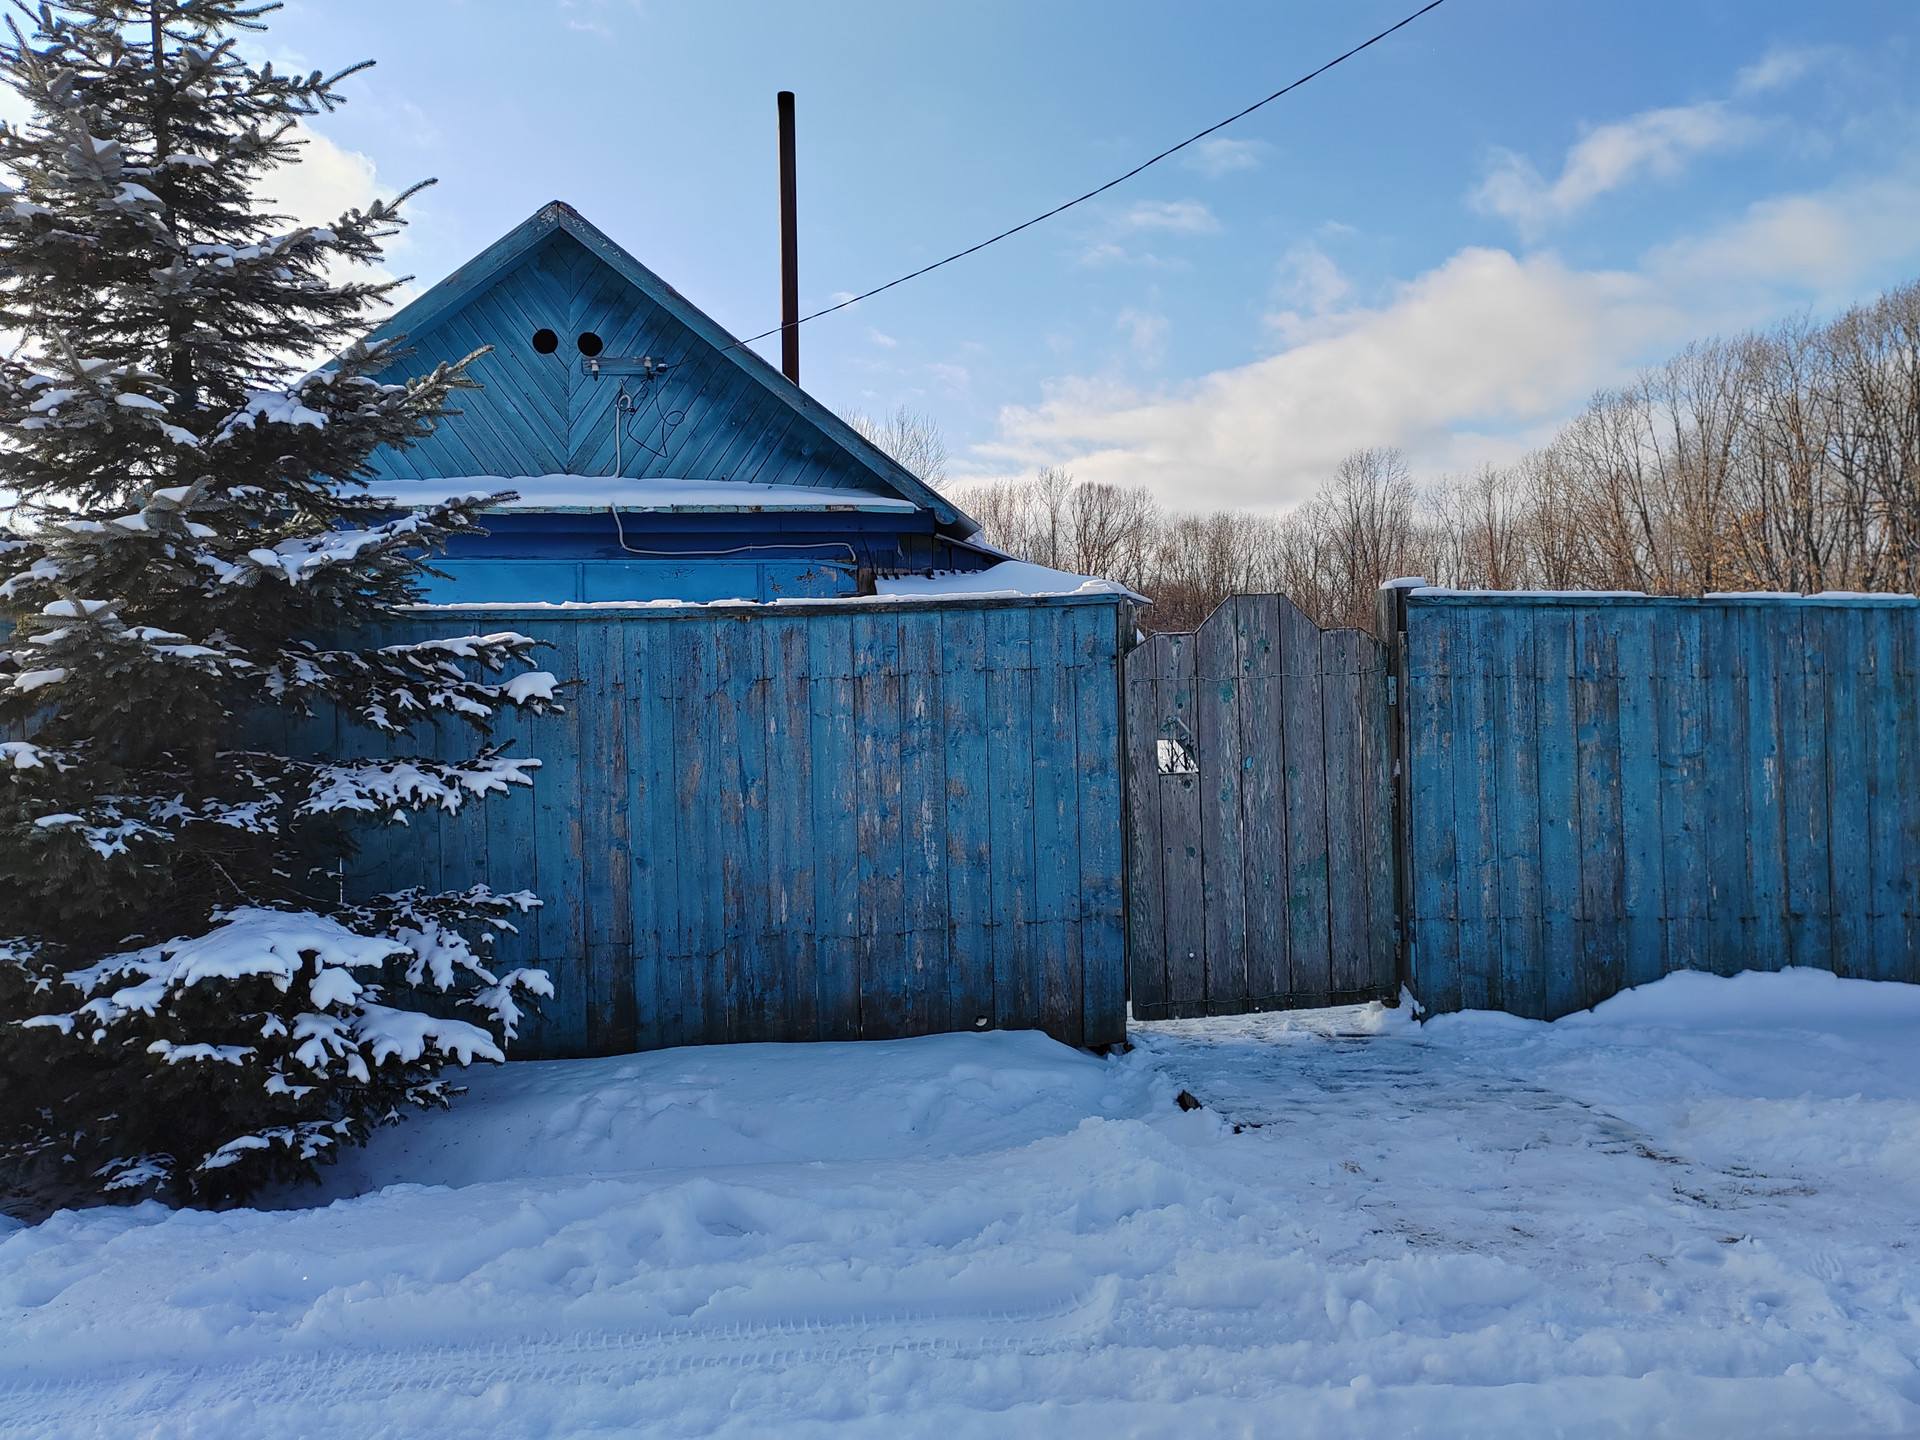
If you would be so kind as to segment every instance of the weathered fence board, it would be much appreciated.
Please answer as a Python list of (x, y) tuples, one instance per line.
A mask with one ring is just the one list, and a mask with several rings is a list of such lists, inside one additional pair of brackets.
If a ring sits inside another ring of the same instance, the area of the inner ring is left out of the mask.
[[(1287, 846), (1289, 864), (1286, 901), (1289, 918), (1290, 993), (1305, 1002), (1332, 994), (1329, 874), (1326, 775), (1327, 738), (1322, 701), (1320, 631), (1291, 601), (1281, 604), (1282, 666), (1282, 703), (1281, 740), (1286, 758), (1282, 810), (1288, 821)], [(1350, 745), (1358, 732), (1358, 724), (1336, 736), (1334, 744)]]
[(1401, 781), (1403, 965), (1417, 997), (1433, 1011), (1488, 1005), (1546, 1019), (1592, 1005), (1621, 989), (1685, 967), (1723, 973), (1805, 964), (1869, 978), (1920, 981), (1920, 602), (1910, 597), (1713, 597), (1700, 601), (1600, 595), (1531, 595), (1413, 590), (1382, 606), (1382, 618), (1398, 615), (1395, 664), (1407, 687), (1396, 714), (1406, 773)]
[[(559, 1056), (730, 1041), (875, 1038), (992, 1026), (1042, 1029), (1071, 1044), (1107, 1044), (1125, 1036), (1118, 604), (1061, 598), (800, 606), (426, 612), (395, 627), (395, 640), (450, 633), (455, 625), (518, 629), (550, 645), (540, 663), (580, 682), (567, 691), (564, 716), (503, 718), (494, 736), (542, 762), (534, 788), (370, 833), (346, 872), (352, 890), (412, 885), (535, 890), (546, 903), (499, 943), (501, 964), (545, 967), (559, 992), (525, 1028), (519, 1054)], [(453, 726), (414, 736), (420, 754), (464, 754), (472, 739)], [(314, 748), (343, 754), (356, 735), (348, 727), (313, 736)]]
[[(1204, 876), (1198, 769), (1149, 786), (1150, 804), (1157, 804), (1162, 845), (1157, 864), (1135, 844), (1129, 873), (1143, 885), (1157, 885), (1165, 932), (1159, 937), (1140, 936), (1134, 956), (1159, 954), (1159, 986), (1171, 1006), (1175, 996), (1205, 996)], [(1138, 776), (1159, 774), (1162, 745), (1189, 747), (1196, 756), (1194, 647), (1191, 634), (1156, 635), (1124, 662), (1130, 678), (1139, 659), (1148, 694), (1138, 700), (1129, 681), (1127, 731), (1130, 744), (1144, 747), (1145, 769), (1130, 768), (1130, 783), (1139, 784)], [(1141, 998), (1142, 985), (1135, 985), (1134, 1014), (1147, 1018)], [(1145, 981), (1150, 983), (1154, 963), (1148, 960)], [(1130, 962), (1130, 975), (1143, 968)]]
[(1291, 991), (1290, 925), (1287, 911), (1289, 866), (1286, 815), (1284, 809), (1286, 755), (1282, 719), (1284, 712), (1279, 597), (1251, 595), (1240, 602), (1244, 671), (1241, 682), (1242, 822), (1246, 837), (1246, 921), (1249, 932), (1266, 942), (1251, 947), (1247, 958), (1249, 1009), (1282, 1004)]
[(945, 749), (946, 800), (945, 839), (949, 920), (948, 1014), (952, 1028), (968, 1029), (994, 1015), (992, 932), (993, 851), (990, 825), (988, 767), (989, 741), (986, 723), (986, 632), (984, 611), (948, 611), (942, 618), (942, 712)]
[(1145, 1019), (1221, 1014), (1319, 1004), (1392, 992), (1394, 952), (1385, 656), (1379, 644), (1359, 631), (1322, 632), (1282, 596), (1232, 596), (1195, 633), (1152, 636), (1125, 660), (1127, 698), (1129, 965), (1133, 1015)]
[(1081, 873), (1075, 934), (1079, 943), (1082, 1004), (1087, 1015), (1124, 1015), (1127, 1001), (1125, 926), (1108, 923), (1108, 918), (1125, 914), (1124, 767), (1115, 763), (1116, 748), (1110, 738), (1115, 721), (1121, 718), (1118, 670), (1111, 621), (1104, 610), (1084, 608), (1071, 611), (1074, 626), (1076, 737), (1075, 753)]

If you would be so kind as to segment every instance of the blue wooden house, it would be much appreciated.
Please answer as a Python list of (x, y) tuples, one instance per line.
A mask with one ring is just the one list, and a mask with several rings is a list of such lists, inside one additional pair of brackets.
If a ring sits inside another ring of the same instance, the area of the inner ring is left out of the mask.
[(462, 398), (462, 413), (413, 450), (379, 456), (376, 490), (404, 501), (435, 502), (453, 491), (516, 489), (522, 499), (488, 518), (489, 535), (457, 540), (434, 598), (467, 602), (773, 599), (871, 593), (875, 574), (979, 570), (1005, 557), (968, 542), (976, 523), (735, 339), (568, 206), (554, 201), (394, 317), (378, 334), (405, 334), (415, 352), (389, 379), (492, 347), (470, 370), (485, 389)]
[[(881, 1038), (944, 1030), (1037, 1027), (1075, 1045), (1123, 1039), (1125, 999), (1118, 655), (1131, 629), (1130, 597), (1116, 586), (997, 588), (986, 572), (1006, 557), (971, 540), (976, 524), (754, 354), (564, 204), (553, 203), (399, 314), (382, 332), (407, 335), (416, 353), (391, 378), (492, 346), (470, 372), (484, 385), (421, 446), (380, 457), (374, 491), (405, 505), (478, 490), (522, 494), (439, 562), (447, 576), (393, 639), (511, 627), (550, 645), (544, 665), (570, 682), (565, 715), (506, 718), (493, 735), (541, 761), (534, 788), (368, 835), (348, 882), (370, 892), (410, 885), (536, 891), (545, 903), (500, 943), (499, 963), (545, 967), (557, 986), (515, 1053), (557, 1057), (719, 1041)], [(451, 758), (472, 742), (457, 728), (417, 734), (420, 753)], [(349, 753), (357, 732), (345, 727), (315, 743)]]

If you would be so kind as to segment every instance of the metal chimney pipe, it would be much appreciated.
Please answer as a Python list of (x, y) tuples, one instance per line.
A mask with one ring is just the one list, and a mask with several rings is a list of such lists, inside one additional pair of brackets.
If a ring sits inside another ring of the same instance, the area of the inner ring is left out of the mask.
[(788, 380), (799, 386), (799, 316), (797, 241), (797, 202), (794, 92), (782, 91), (777, 94), (779, 142), (782, 312), (782, 370)]

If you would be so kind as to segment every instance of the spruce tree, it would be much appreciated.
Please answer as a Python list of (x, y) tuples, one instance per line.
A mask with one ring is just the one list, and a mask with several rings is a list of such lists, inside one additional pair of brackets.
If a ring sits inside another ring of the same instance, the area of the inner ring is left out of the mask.
[[(501, 1059), (527, 993), (550, 993), (540, 971), (490, 972), (484, 942), (536, 899), (472, 889), (347, 900), (332, 875), (360, 827), (530, 784), (536, 762), (486, 743), (487, 722), (504, 707), (553, 709), (555, 677), (530, 669), (532, 641), (509, 633), (379, 645), (372, 628), (418, 597), (427, 558), (496, 496), (396, 514), (364, 492), (373, 453), (424, 437), (470, 382), (461, 363), (398, 384), (375, 381), (405, 351), (358, 339), (397, 282), (338, 278), (378, 259), (406, 197), (348, 213), (326, 229), (294, 225), (266, 200), (275, 170), (299, 162), (299, 122), (340, 104), (340, 74), (286, 75), (243, 58), (236, 45), (274, 7), (227, 0), (75, 0), (19, 12), (0, 41), (0, 75), (32, 105), (30, 122), (0, 128), (0, 323), (19, 343), (0, 364), (0, 488), (12, 501), (0, 542), (0, 1080), (0, 1201), (24, 1212), (86, 1198), (227, 1204), (270, 1179), (299, 1178), (407, 1106), (446, 1102), (445, 1062)], [(281, 753), (302, 715), (335, 715), (389, 740), (365, 761)], [(409, 729), (445, 722), (477, 728), (473, 760), (450, 764), (403, 758)]]

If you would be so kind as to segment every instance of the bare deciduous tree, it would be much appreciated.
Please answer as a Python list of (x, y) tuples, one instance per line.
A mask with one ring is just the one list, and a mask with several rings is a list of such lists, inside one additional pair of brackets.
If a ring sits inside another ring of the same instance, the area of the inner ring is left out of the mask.
[(938, 423), (929, 413), (900, 404), (890, 414), (879, 420), (857, 410), (847, 412), (842, 418), (865, 439), (892, 458), (923, 482), (937, 489), (944, 489), (948, 481), (948, 450)]
[(1397, 451), (1374, 447), (1348, 455), (1311, 499), (1280, 519), (1238, 512), (1162, 514), (1144, 489), (1075, 483), (1065, 471), (968, 487), (956, 497), (985, 527), (983, 538), (1015, 554), (1062, 568), (1119, 579), (1156, 601), (1142, 621), (1155, 629), (1192, 629), (1229, 593), (1266, 590), (1285, 592), (1322, 626), (1370, 625), (1375, 587), (1395, 575), (1420, 574), (1459, 588), (1615, 589), (1691, 596), (1721, 590), (1920, 590), (1920, 284), (1915, 282), (1821, 325), (1798, 319), (1763, 333), (1697, 344), (1619, 388), (1600, 393), (1545, 446), (1513, 463), (1416, 487)]
[(1082, 574), (1103, 576), (1136, 585), (1152, 572), (1152, 558), (1160, 533), (1158, 506), (1145, 488), (1076, 482), (1065, 468), (1047, 468), (1031, 479), (978, 481), (955, 489), (953, 498), (982, 525), (980, 539), (1031, 562)]

